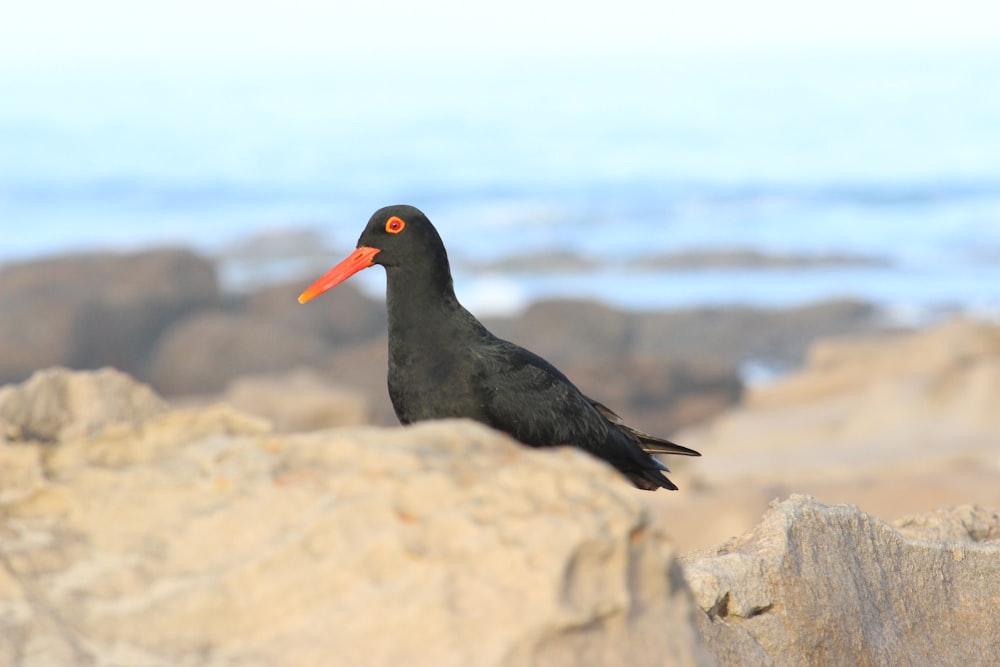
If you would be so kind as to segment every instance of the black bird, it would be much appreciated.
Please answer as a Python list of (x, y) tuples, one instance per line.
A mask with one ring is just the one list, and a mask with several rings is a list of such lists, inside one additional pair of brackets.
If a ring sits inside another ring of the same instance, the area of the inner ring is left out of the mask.
[(491, 334), (456, 298), (446, 250), (436, 229), (422, 212), (409, 205), (385, 206), (373, 214), (359, 240), (355, 251), (301, 294), (298, 302), (304, 303), (375, 263), (385, 267), (387, 279), (388, 345), (388, 391), (397, 416), (403, 425), (426, 419), (471, 418), (513, 436), (522, 443), (534, 447), (574, 445), (613, 465), (638, 487), (649, 490), (678, 488), (662, 473), (670, 470), (650, 454), (701, 455), (696, 451), (633, 429), (605, 405), (587, 397), (553, 365), (534, 353)]

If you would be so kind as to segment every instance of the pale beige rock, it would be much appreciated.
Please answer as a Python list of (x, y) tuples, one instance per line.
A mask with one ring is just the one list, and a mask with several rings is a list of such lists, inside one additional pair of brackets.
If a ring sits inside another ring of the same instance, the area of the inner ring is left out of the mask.
[[(158, 412), (139, 422), (100, 420), (101, 430), (76, 428), (71, 422), (52, 432), (71, 435), (57, 441), (4, 445), (36, 454), (12, 465), (17, 472), (40, 460), (46, 475), (36, 475), (31, 488), (0, 503), (0, 665), (210, 666), (215, 665), (679, 665), (712, 664), (698, 640), (693, 602), (670, 546), (648, 522), (635, 490), (608, 467), (577, 450), (532, 451), (476, 423), (429, 423), (406, 429), (345, 429), (290, 436), (267, 433), (268, 424), (222, 405), (204, 409)], [(125, 399), (104, 397), (108, 406)]]
[[(682, 564), (641, 503), (652, 496), (635, 490), (605, 465), (574, 449), (535, 451), (472, 422), (439, 422), (394, 429), (350, 428), (295, 435), (275, 434), (269, 422), (222, 404), (172, 411), (127, 376), (57, 370), (0, 393), (0, 414), (20, 432), (44, 435), (0, 444), (0, 665), (90, 665), (114, 667), (360, 665), (642, 665), (981, 664), (981, 657), (1000, 654), (1000, 635), (992, 609), (1000, 595), (1000, 514), (982, 507), (964, 506), (900, 520), (896, 530), (853, 507), (825, 505), (799, 495), (774, 507), (753, 531), (724, 545), (687, 554)], [(88, 398), (67, 400), (84, 387)]]
[(965, 541), (972, 542), (1000, 541), (1000, 512), (974, 505), (963, 505), (958, 507), (943, 508), (927, 514), (908, 516), (893, 522), (893, 526), (901, 534), (911, 539), (934, 541), (961, 542)]
[(826, 342), (814, 346), (809, 365), (793, 375), (751, 390), (744, 407), (731, 411), (707, 426), (678, 435), (677, 440), (710, 456), (715, 464), (693, 468), (703, 485), (731, 485), (741, 478), (759, 484), (852, 478), (876, 472), (882, 478), (907, 470), (926, 469), (974, 462), (991, 470), (1000, 467), (1000, 338), (1000, 325), (958, 320), (914, 335), (856, 341)]
[(74, 372), (61, 367), (36, 372), (24, 383), (0, 387), (0, 441), (32, 441), (51, 442), (94, 434), (112, 423), (138, 423), (168, 410), (166, 403), (147, 386), (116, 370), (107, 368), (92, 372)]
[(241, 410), (267, 418), (282, 432), (302, 432), (334, 427), (363, 425), (369, 422), (370, 411), (364, 396), (334, 384), (315, 372), (302, 368), (286, 374), (242, 377), (231, 382), (222, 396), (226, 401)]
[[(807, 497), (796, 496), (774, 507), (753, 531), (722, 546), (686, 554), (684, 569), (699, 606), (707, 613), (698, 619), (707, 645), (722, 665), (971, 665), (1000, 654), (1000, 625), (995, 610), (1000, 594), (1000, 542), (933, 542), (907, 539), (894, 529), (854, 507), (823, 505)], [(950, 525), (955, 518), (937, 518)]]
[(648, 500), (654, 513), (670, 521), (670, 534), (681, 550), (718, 543), (749, 530), (773, 499), (803, 492), (829, 503), (852, 503), (887, 521), (941, 507), (973, 503), (987, 508), (1000, 506), (1000, 324), (957, 319), (914, 334), (816, 343), (807, 366), (788, 376), (752, 389), (745, 404), (704, 426), (674, 435), (674, 440), (703, 452), (702, 459), (678, 461), (677, 477), (684, 493), (655, 495)]

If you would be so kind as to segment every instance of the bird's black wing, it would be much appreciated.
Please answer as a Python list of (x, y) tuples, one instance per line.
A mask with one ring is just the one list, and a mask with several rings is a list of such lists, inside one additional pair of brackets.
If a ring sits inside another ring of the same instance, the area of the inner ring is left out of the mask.
[(480, 399), (481, 419), (492, 427), (509, 433), (523, 443), (538, 447), (569, 445), (577, 446), (610, 463), (623, 472), (646, 470), (658, 472), (666, 468), (644, 451), (635, 440), (611, 432), (616, 429), (581, 392), (557, 369), (539, 356), (511, 343), (497, 339), (496, 344), (482, 349), (480, 363), (482, 381), (478, 383), (481, 393)]

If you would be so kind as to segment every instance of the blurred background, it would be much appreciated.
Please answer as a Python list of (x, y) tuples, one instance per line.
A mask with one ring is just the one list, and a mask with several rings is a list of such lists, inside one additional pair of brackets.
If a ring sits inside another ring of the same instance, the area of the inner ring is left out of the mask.
[[(946, 2), (852, 1), (822, 9), (787, 1), (679, 3), (514, 2), (497, 11), (445, 0), (418, 3), (230, 2), (76, 2), (8, 3), (0, 20), (0, 216), (0, 262), (70, 251), (177, 244), (220, 258), (223, 288), (237, 290), (302, 273), (298, 262), (321, 241), (335, 248), (314, 269), (351, 247), (371, 212), (387, 203), (414, 203), (436, 221), (460, 270), (459, 290), (476, 312), (511, 312), (542, 296), (592, 296), (630, 308), (745, 303), (783, 306), (842, 296), (871, 300), (909, 322), (944, 309), (996, 311), (1000, 305), (1000, 12), (986, 0)], [(364, 274), (359, 280), (372, 294), (381, 291), (381, 276)], [(260, 241), (248, 262), (246, 241)]]
[[(711, 621), (710, 645), (731, 660), (769, 646), (748, 633), (728, 648), (721, 622), (785, 633), (770, 646), (868, 646), (875, 656), (947, 648), (996, 631), (967, 611), (990, 595), (989, 550), (1000, 520), (1000, 7), (998, 0), (685, 0), (506, 0), (368, 0), (0, 0), (0, 627), (0, 664), (322, 664), (345, 654), (371, 665), (387, 654), (439, 664), (597, 662), (610, 655), (684, 662), (673, 646), (693, 618), (658, 534), (686, 554), (691, 585)], [(680, 491), (650, 493), (576, 468), (583, 457), (521, 458), (447, 423), (423, 431), (344, 429), (301, 438), (285, 434), (370, 424), (396, 425), (386, 390), (385, 272), (373, 268), (302, 306), (297, 295), (351, 250), (373, 210), (392, 203), (416, 204), (435, 222), (449, 250), (459, 298), (495, 332), (538, 353), (635, 427), (699, 450), (703, 457), (665, 457)], [(854, 505), (926, 542), (906, 543), (864, 516), (796, 501), (760, 525), (769, 503), (794, 494)], [(731, 556), (700, 558), (697, 551), (755, 529)], [(867, 606), (864, 634), (838, 621)], [(118, 368), (159, 393), (118, 374), (42, 370)], [(511, 635), (495, 635), (487, 623), (510, 625)]]
[[(384, 389), (384, 276), (367, 271), (312, 304), (298, 306), (296, 294), (350, 251), (372, 211), (389, 203), (414, 203), (437, 224), (453, 261), (459, 298), (495, 330), (550, 358), (581, 386), (645, 429), (670, 435), (746, 403), (745, 391), (800, 367), (818, 337), (911, 331), (958, 317), (990, 322), (1000, 313), (1000, 8), (988, 1), (851, 0), (822, 6), (788, 0), (612, 3), (512, 0), (502, 6), (452, 1), (354, 3), (295, 0), (145, 2), (43, 0), (0, 9), (0, 383), (20, 382), (40, 368), (117, 366), (181, 403), (219, 395), (290, 430), (360, 422), (394, 423)], [(994, 329), (963, 334), (947, 329), (940, 341), (914, 347), (914, 369), (941, 349), (956, 350), (954, 369), (1000, 354)], [(887, 376), (777, 393), (783, 406), (837, 387), (858, 398), (871, 383), (945, 377), (952, 367), (943, 361), (908, 376), (890, 363)], [(850, 432), (794, 433), (811, 457), (850, 436), (864, 453), (885, 431), (882, 415)], [(754, 503), (727, 497), (717, 503), (757, 516), (766, 499), (793, 489), (771, 479), (755, 483)], [(704, 471), (719, 471), (726, 443), (744, 443), (744, 435), (723, 433), (715, 452), (712, 437), (693, 433), (680, 441), (706, 448)], [(948, 385), (954, 405), (990, 405), (1000, 385)], [(875, 368), (883, 350), (821, 354), (835, 366)], [(894, 423), (926, 431), (911, 415), (934, 413), (899, 394)], [(998, 431), (985, 407), (974, 415), (977, 448)], [(928, 503), (958, 498), (977, 481), (958, 476)], [(704, 472), (700, 489), (731, 488), (732, 481)], [(946, 434), (928, 442), (936, 466)], [(882, 409), (892, 397), (884, 392), (865, 405)], [(860, 497), (825, 487), (833, 500)], [(919, 508), (884, 504), (887, 515)]]

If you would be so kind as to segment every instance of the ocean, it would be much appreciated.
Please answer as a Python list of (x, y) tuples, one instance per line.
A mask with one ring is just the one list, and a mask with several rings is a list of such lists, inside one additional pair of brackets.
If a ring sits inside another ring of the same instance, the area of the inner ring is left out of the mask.
[[(221, 258), (224, 283), (231, 290), (323, 270), (352, 248), (371, 212), (388, 203), (411, 203), (423, 209), (440, 229), (456, 267), (458, 295), (479, 313), (507, 312), (546, 296), (594, 297), (631, 309), (742, 304), (781, 307), (837, 297), (875, 302), (896, 319), (919, 320), (945, 313), (1000, 315), (1000, 50), (994, 53), (951, 52), (682, 55), (641, 60), (383, 62), (365, 53), (355, 62), (193, 68), (79, 67), (27, 72), (8, 65), (0, 75), (0, 263), (72, 251), (182, 244)], [(541, 257), (562, 252), (578, 260), (551, 272), (540, 262), (511, 270), (510, 258)], [(286, 248), (252, 262), (231, 252), (249, 239)], [(373, 270), (358, 277), (367, 290), (380, 292), (384, 279)], [(736, 253), (795, 261), (712, 261)], [(305, 239), (306, 248), (287, 250), (288, 239)], [(671, 262), (680, 253), (707, 261)]]

